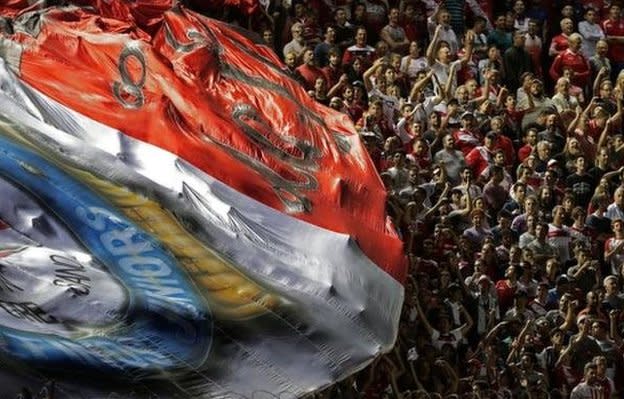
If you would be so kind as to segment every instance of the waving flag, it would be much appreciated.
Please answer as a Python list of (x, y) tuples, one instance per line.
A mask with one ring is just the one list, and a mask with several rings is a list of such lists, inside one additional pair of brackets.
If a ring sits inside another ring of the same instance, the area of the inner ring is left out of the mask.
[(111, 386), (100, 387), (89, 377), (97, 375), (122, 387), (140, 382), (154, 392), (206, 397), (252, 397), (255, 391), (298, 397), (354, 373), (395, 343), (405, 268), (400, 239), (387, 226), (384, 189), (372, 164), (346, 116), (317, 104), (285, 73), (275, 55), (237, 29), (178, 7), (163, 12), (164, 5), (154, 1), (149, 8), (112, 1), (86, 9), (75, 7), (32, 9), (9, 15), (0, 38), (0, 86), (0, 191), (6, 200), (0, 206), (0, 354), (28, 374), (62, 369), (86, 375), (78, 382), (59, 377), (69, 392), (103, 392)]

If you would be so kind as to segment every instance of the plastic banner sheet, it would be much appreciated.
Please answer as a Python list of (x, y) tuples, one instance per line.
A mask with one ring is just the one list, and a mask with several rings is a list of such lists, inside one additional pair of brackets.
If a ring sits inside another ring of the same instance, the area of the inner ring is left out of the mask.
[(178, 7), (150, 21), (151, 35), (133, 21), (109, 18), (81, 7), (28, 10), (6, 19), (0, 42), (0, 189), (3, 199), (0, 206), (0, 379), (28, 380), (41, 375), (57, 375), (60, 397), (101, 397), (114, 388), (122, 392), (138, 385), (162, 397), (300, 397), (359, 370), (394, 344), (402, 302), (402, 281), (405, 265), (398, 237), (386, 227), (383, 188), (371, 162), (346, 117), (314, 103), (282, 70), (274, 55), (236, 29)]

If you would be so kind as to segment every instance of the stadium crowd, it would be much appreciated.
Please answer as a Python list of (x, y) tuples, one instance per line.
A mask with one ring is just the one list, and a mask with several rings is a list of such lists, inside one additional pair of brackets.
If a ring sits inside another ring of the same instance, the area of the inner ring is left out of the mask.
[[(350, 116), (387, 189), (387, 210), (405, 244), (409, 269), (398, 339), (394, 350), (358, 373), (314, 396), (327, 399), (374, 398), (543, 398), (606, 399), (624, 396), (624, 143), (622, 113), (624, 85), (624, 21), (620, 2), (613, 0), (276, 0), (243, 22), (283, 59), (286, 67), (315, 100)], [(220, 17), (231, 22), (244, 20), (227, 6)], [(35, 397), (25, 387), (20, 397)], [(54, 397), (47, 389), (42, 397)]]
[(350, 116), (388, 190), (387, 209), (404, 243), (410, 261), (400, 333), (395, 349), (363, 371), (316, 396), (324, 398), (612, 398), (624, 396), (624, 291), (624, 142), (621, 117), (624, 82), (624, 21), (620, 2), (604, 0), (400, 0), (311, 0), (274, 2), (246, 23), (283, 58), (287, 69), (317, 101)]

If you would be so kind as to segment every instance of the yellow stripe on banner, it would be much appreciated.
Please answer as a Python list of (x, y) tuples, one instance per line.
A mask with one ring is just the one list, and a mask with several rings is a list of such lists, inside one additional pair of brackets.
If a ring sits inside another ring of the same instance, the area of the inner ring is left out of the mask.
[(101, 196), (107, 199), (138, 225), (156, 237), (174, 256), (178, 262), (191, 277), (208, 303), (214, 316), (222, 319), (237, 320), (258, 316), (278, 307), (282, 300), (247, 277), (232, 264), (207, 247), (184, 229), (172, 214), (155, 201), (133, 192), (127, 188), (101, 178), (92, 173), (70, 165), (68, 160), (52, 155), (50, 151), (27, 139), (27, 135), (16, 131), (16, 126), (0, 122), (2, 134), (27, 146), (88, 186)]

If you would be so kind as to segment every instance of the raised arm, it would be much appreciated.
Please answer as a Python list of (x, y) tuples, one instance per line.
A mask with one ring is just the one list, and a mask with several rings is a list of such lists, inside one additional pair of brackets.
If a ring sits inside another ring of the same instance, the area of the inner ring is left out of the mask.
[(430, 323), (429, 322), (425, 313), (423, 312), (418, 295), (416, 295), (416, 309), (418, 313), (421, 317), (420, 318), (422, 321), (424, 327), (427, 332), (430, 336), (432, 335), (434, 330)]
[(565, 318), (563, 322), (559, 327), (562, 331), (566, 331), (572, 329), (575, 324), (576, 310), (577, 304), (578, 306), (578, 301), (574, 300), (575, 301), (569, 301), (567, 305), (566, 313)]
[(466, 43), (465, 50), (466, 50), (462, 58), (461, 57), (461, 62), (462, 66), (464, 66), (471, 60), (473, 53), (474, 41), (475, 35), (473, 31), (472, 30), (468, 30), (465, 34), (465, 40), (467, 44)]
[(581, 107), (579, 106), (578, 105), (575, 111), (575, 115), (574, 119), (570, 122), (566, 129), (566, 136), (571, 136), (575, 133), (574, 132), (577, 127), (582, 115), (583, 115), (583, 111)]
[(378, 69), (382, 67), (384, 60), (383, 58), (378, 58), (378, 59), (374, 61), (373, 65), (364, 72), (363, 77), (364, 84), (367, 91), (368, 92), (372, 91), (374, 87), (372, 81), (371, 77), (375, 74)]
[(443, 93), (445, 99), (447, 100), (453, 98), (452, 92), (456, 74), (457, 70), (457, 65), (459, 64), (455, 62), (453, 63), (452, 63), (449, 70), (448, 79), (445, 85)]
[(465, 337), (473, 326), (474, 322), (471, 316), (463, 304), (460, 304), (460, 310), (463, 314), (466, 320), (465, 324), (461, 326), (461, 332), (464, 337)]
[(599, 93), (600, 85), (604, 78), (608, 76), (608, 72), (607, 68), (603, 67), (598, 71), (598, 72), (595, 79), (594, 80), (592, 88), (592, 92), (596, 97)]
[(527, 320), (523, 328), (518, 336), (515, 340), (515, 344), (516, 345), (512, 344), (512, 349), (509, 354), (507, 358), (506, 363), (508, 364), (512, 363), (517, 356), (520, 348), (524, 345), (526, 335), (533, 324), (533, 320)]
[(418, 95), (420, 92), (427, 84), (432, 78), (434, 76), (434, 72), (430, 69), (425, 76), (419, 80), (416, 81), (413, 85), (408, 98), (412, 102), (416, 100)]
[(418, 110), (424, 106), (420, 103), (414, 106), (412, 111), (406, 116), (401, 117), (395, 126), (395, 133), (401, 140), (403, 144), (408, 143), (411, 139), (411, 138), (407, 131), (405, 127), (407, 123)]
[(424, 218), (425, 219), (429, 218), (431, 216), (437, 212), (438, 208), (443, 204), (446, 197), (450, 188), (450, 184), (447, 182), (444, 189), (439, 198), (439, 199), (436, 204), (435, 204), (425, 213)]
[(435, 29), (434, 34), (428, 47), (427, 46), (426, 54), (426, 58), (429, 64), (429, 65), (433, 65), (435, 62), (435, 58), (436, 54), (435, 54), (438, 43), (440, 32), (442, 28), (442, 26), (441, 25), (437, 25)]
[(492, 31), (493, 27), (490, 20), (487, 15), (479, 4), (476, 0), (466, 0), (467, 5), (469, 6), (474, 16), (480, 16), (484, 18), (486, 22), (486, 25), (487, 31)]
[[(612, 123), (610, 117), (606, 122), (604, 127), (599, 138), (597, 145), (597, 150), (605, 146), (606, 140)], [(614, 172), (607, 172), (603, 177), (609, 179), (613, 176), (607, 176)]]
[(485, 101), (489, 99), (491, 73), (492, 74), (493, 73), (491, 69), (487, 69), (484, 74), (485, 81), (480, 96), (473, 99), (473, 100), (476, 104), (480, 104)]
[(349, 83), (348, 75), (346, 74), (342, 74), (337, 83), (328, 91), (327, 96), (329, 98), (331, 98), (337, 95), (339, 95), (340, 91)]

